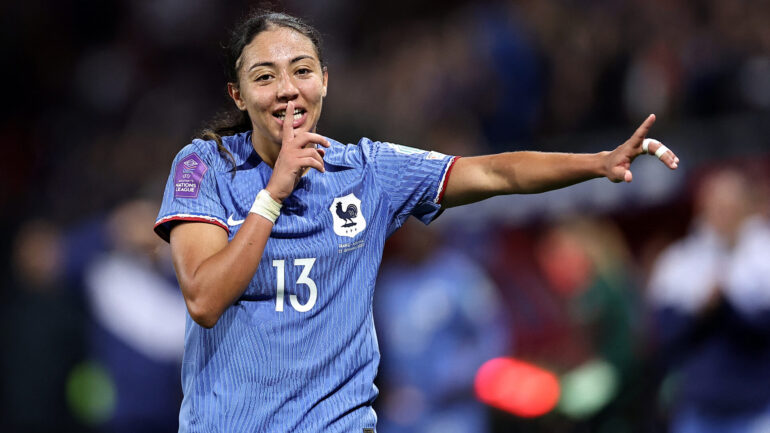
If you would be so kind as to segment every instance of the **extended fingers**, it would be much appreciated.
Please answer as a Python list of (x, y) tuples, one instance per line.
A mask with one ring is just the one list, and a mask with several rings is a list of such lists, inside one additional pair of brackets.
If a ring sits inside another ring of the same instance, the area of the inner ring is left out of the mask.
[(311, 167), (316, 168), (318, 171), (325, 172), (323, 160), (324, 149), (308, 148), (297, 150), (294, 156), (296, 163), (301, 167)]
[(325, 170), (323, 159), (319, 156), (317, 152), (314, 152), (313, 155), (306, 156), (297, 158), (297, 161), (301, 167), (308, 167), (313, 168), (323, 173)]
[(326, 138), (321, 135), (314, 133), (309, 132), (301, 133), (301, 139), (303, 146), (309, 143), (315, 143), (327, 148), (331, 146), (330, 142)]
[(671, 150), (662, 143), (656, 140), (650, 140), (648, 143), (648, 152), (655, 155), (665, 164), (671, 169), (675, 169), (678, 167), (679, 159)]
[(284, 146), (290, 143), (290, 147), (297, 149), (305, 147), (309, 144), (319, 144), (324, 147), (330, 147), (331, 145), (329, 141), (324, 137), (318, 134), (309, 132), (300, 132), (295, 135), (290, 142), (284, 141)]
[(656, 119), (656, 117), (654, 114), (650, 114), (645, 120), (637, 129), (634, 134), (634, 138), (638, 139), (641, 142), (646, 136)]

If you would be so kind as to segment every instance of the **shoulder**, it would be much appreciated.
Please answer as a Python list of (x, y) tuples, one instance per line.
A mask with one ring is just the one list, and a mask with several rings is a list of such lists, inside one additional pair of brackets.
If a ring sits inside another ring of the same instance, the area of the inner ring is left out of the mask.
[(739, 236), (741, 241), (748, 243), (759, 248), (763, 247), (770, 248), (770, 222), (766, 217), (755, 215), (748, 218), (741, 229)]
[(713, 242), (701, 233), (695, 232), (683, 238), (676, 240), (668, 246), (659, 254), (654, 267), (659, 270), (666, 270), (670, 268), (680, 268), (686, 264), (692, 262), (696, 263), (701, 262), (704, 255), (711, 254), (714, 250)]
[(754, 263), (755, 262), (770, 271), (770, 267), (766, 267), (766, 261), (769, 254), (770, 256), (770, 223), (765, 217), (753, 216), (748, 218), (741, 228), (734, 254), (738, 262)]
[(216, 141), (196, 138), (180, 150), (175, 159), (175, 165), (181, 163), (188, 161), (194, 161), (198, 163), (203, 163), (207, 169), (211, 169), (217, 172), (231, 171), (234, 162), (230, 159), (232, 157), (237, 165), (241, 163), (246, 159), (252, 150), (251, 146), (244, 146), (249, 141), (250, 133), (242, 133), (231, 136), (222, 136), (222, 142), (223, 146), (231, 155), (220, 151)]
[(362, 137), (356, 144), (344, 144), (327, 137), (332, 146), (327, 152), (326, 161), (337, 164), (366, 164), (375, 161), (379, 158), (386, 158), (402, 156), (408, 156), (424, 154), (428, 156), (430, 152), (420, 149), (383, 141), (376, 141), (366, 137)]
[(221, 159), (216, 142), (212, 140), (209, 141), (196, 138), (190, 143), (183, 147), (177, 154), (174, 160), (174, 165), (184, 164), (191, 167), (196, 164), (201, 164), (207, 169), (212, 168), (216, 170), (219, 166), (219, 159)]
[(328, 137), (326, 137), (330, 144), (330, 148), (326, 149), (326, 153), (324, 157), (324, 162), (331, 165), (346, 168), (353, 168), (363, 166), (366, 162), (366, 156), (370, 151), (372, 141), (366, 138), (359, 140), (357, 144), (345, 144)]
[(689, 286), (708, 280), (712, 275), (711, 271), (719, 259), (723, 247), (717, 235), (706, 227), (696, 227), (687, 236), (673, 243), (661, 252), (655, 262), (650, 280), (655, 285), (671, 289)]
[(364, 137), (358, 141), (357, 146), (364, 155), (370, 157), (375, 157), (381, 154), (392, 154), (408, 155), (427, 154), (426, 150), (416, 148), (402, 145), (385, 141), (377, 141)]

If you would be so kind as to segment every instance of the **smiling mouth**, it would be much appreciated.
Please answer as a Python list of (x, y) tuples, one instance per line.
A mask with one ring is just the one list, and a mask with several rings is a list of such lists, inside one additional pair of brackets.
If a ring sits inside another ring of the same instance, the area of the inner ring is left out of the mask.
[[(299, 108), (295, 108), (293, 116), (294, 121), (295, 120), (299, 120), (306, 111), (306, 110)], [(274, 117), (282, 121), (285, 117), (286, 110), (284, 109), (285, 110), (280, 110), (272, 114), (273, 116)]]

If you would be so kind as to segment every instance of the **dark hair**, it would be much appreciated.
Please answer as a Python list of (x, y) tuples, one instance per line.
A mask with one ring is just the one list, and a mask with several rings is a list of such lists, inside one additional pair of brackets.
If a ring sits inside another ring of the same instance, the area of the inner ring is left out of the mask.
[[(310, 39), (313, 44), (322, 67), (326, 66), (322, 56), (322, 46), (320, 33), (313, 27), (296, 17), (283, 13), (260, 10), (253, 11), (235, 27), (230, 36), (229, 42), (224, 46), (225, 62), (225, 74), (228, 83), (239, 83), (238, 70), (240, 66), (239, 61), (244, 48), (260, 33), (275, 27), (285, 27), (296, 31)], [(196, 137), (216, 141), (218, 150), (229, 157), (235, 169), (234, 156), (224, 147), (221, 136), (238, 134), (252, 129), (251, 120), (246, 110), (242, 111), (235, 108), (231, 108), (214, 117), (202, 130)]]

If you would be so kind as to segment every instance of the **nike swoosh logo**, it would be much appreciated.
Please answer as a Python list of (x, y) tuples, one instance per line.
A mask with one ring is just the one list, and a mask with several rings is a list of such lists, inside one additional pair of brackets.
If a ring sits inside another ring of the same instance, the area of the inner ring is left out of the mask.
[(233, 219), (233, 215), (231, 214), (228, 218), (227, 222), (228, 226), (236, 226), (241, 224), (246, 220), (235, 220)]

